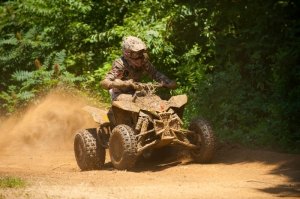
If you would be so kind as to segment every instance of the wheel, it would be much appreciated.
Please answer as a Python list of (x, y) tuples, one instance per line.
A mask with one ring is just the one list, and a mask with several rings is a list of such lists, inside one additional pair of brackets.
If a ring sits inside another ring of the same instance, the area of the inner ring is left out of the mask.
[(136, 162), (137, 158), (137, 150), (136, 152), (137, 147), (136, 136), (135, 138), (134, 132), (131, 127), (130, 127), (126, 125), (117, 125), (113, 130), (109, 140), (109, 150), (111, 161), (115, 168), (119, 169), (120, 170), (124, 170), (133, 168)]
[(207, 121), (201, 119), (197, 119), (193, 121), (192, 121), (190, 125), (189, 129), (195, 133), (188, 137), (188, 138), (191, 143), (196, 145), (200, 148), (191, 150), (191, 156), (193, 157), (196, 162), (203, 163), (209, 163), (212, 159), (214, 154), (215, 148), (215, 139), (214, 134), (211, 127)]
[(105, 149), (99, 144), (99, 140), (97, 138), (97, 130), (95, 129), (83, 129), (85, 130), (80, 130), (75, 136), (74, 145), (74, 149), (76, 160), (78, 165), (81, 170), (90, 170), (99, 169), (104, 165), (105, 159)]

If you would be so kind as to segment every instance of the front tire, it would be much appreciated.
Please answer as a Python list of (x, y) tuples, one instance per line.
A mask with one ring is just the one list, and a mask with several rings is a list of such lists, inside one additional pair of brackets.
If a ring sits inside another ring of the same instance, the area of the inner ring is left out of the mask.
[(74, 146), (74, 150), (77, 163), (80, 169), (84, 171), (86, 170), (90, 170), (99, 169), (104, 165), (105, 159), (105, 149), (99, 144), (99, 140), (97, 138), (97, 130), (95, 129), (83, 129), (85, 130), (81, 130), (75, 135)]
[(203, 163), (208, 163), (212, 160), (215, 150), (215, 137), (211, 127), (207, 121), (201, 119), (197, 119), (193, 121), (192, 121), (190, 125), (189, 130), (193, 131), (195, 133), (188, 137), (188, 138), (192, 144), (199, 146), (199, 147), (200, 148), (191, 150), (191, 155), (196, 162)]
[(115, 168), (119, 169), (120, 170), (127, 170), (133, 168), (136, 162), (137, 158), (137, 145), (136, 138), (134, 134), (134, 132), (131, 127), (122, 124), (115, 127), (113, 130), (109, 140), (109, 150), (111, 161)]

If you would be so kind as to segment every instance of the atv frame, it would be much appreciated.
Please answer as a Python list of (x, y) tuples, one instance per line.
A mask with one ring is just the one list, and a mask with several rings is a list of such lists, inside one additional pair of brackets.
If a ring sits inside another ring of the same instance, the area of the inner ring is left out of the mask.
[(114, 167), (121, 170), (133, 169), (139, 156), (151, 153), (152, 149), (158, 149), (168, 145), (181, 146), (191, 151), (192, 156), (196, 162), (205, 163), (210, 162), (213, 156), (215, 147), (215, 138), (211, 127), (208, 122), (202, 119), (196, 119), (192, 121), (188, 129), (184, 129), (182, 118), (184, 107), (187, 102), (187, 95), (181, 95), (173, 96), (168, 100), (162, 100), (155, 92), (162, 85), (155, 83), (135, 83), (136, 92), (132, 95), (128, 94), (121, 94), (117, 101), (113, 101), (112, 106), (108, 112), (92, 107), (86, 107), (83, 109), (91, 114), (96, 122), (99, 123), (99, 128), (81, 130), (75, 135), (74, 148), (77, 163), (81, 170), (86, 170), (99, 169), (104, 165), (105, 159), (105, 150), (108, 149), (111, 161)]

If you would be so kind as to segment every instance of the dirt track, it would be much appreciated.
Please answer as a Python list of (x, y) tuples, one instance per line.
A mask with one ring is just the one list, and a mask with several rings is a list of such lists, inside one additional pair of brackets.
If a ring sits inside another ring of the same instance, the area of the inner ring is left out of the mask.
[(83, 115), (77, 116), (78, 108), (73, 107), (81, 107), (84, 103), (77, 100), (68, 100), (65, 96), (61, 98), (51, 96), (38, 106), (31, 109), (20, 120), (11, 120), (0, 123), (0, 177), (7, 176), (16, 176), (24, 178), (28, 183), (27, 188), (17, 189), (0, 189), (0, 198), (99, 198), (103, 199), (118, 198), (126, 199), (147, 198), (181, 199), (202, 198), (273, 198), (278, 197), (295, 198), (300, 197), (300, 156), (263, 151), (250, 150), (225, 146), (219, 147), (212, 164), (203, 165), (194, 163), (186, 156), (173, 156), (166, 158), (169, 153), (161, 154), (158, 158), (139, 163), (135, 171), (120, 171), (113, 169), (108, 156), (103, 170), (82, 172), (77, 167), (72, 147), (74, 130), (91, 125)]
[(226, 146), (226, 151), (219, 150), (212, 164), (205, 165), (195, 164), (186, 159), (182, 161), (177, 161), (173, 159), (164, 160), (160, 159), (154, 160), (149, 160), (145, 163), (140, 163), (135, 171), (118, 171), (112, 168), (108, 158), (104, 169), (99, 171), (93, 171), (81, 172), (77, 167), (72, 150), (52, 151), (40, 151), (34, 154), (30, 154), (26, 152), (12, 153), (5, 153), (0, 156), (0, 176), (20, 176), (30, 183), (26, 189), (0, 189), (0, 198), (120, 198), (215, 198), (262, 198), (285, 197), (289, 198), (300, 197), (300, 186), (299, 181), (300, 173), (299, 156), (260, 151), (254, 151), (242, 149), (228, 149)]

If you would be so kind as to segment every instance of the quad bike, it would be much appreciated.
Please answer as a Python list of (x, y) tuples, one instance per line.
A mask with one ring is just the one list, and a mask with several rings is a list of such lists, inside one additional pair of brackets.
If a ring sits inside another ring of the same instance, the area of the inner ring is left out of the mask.
[(92, 115), (95, 121), (99, 123), (99, 128), (94, 128), (81, 130), (75, 135), (74, 146), (75, 155), (77, 163), (81, 170), (86, 170), (101, 169), (105, 161), (105, 150), (108, 149), (111, 161), (114, 167), (120, 170), (125, 170), (133, 168), (139, 156), (149, 154), (152, 150), (171, 145), (179, 145), (189, 150), (194, 160), (200, 163), (206, 163), (210, 162), (213, 156), (215, 147), (215, 138), (211, 126), (204, 120), (200, 119), (196, 119), (191, 122), (188, 129), (183, 128), (182, 116), (185, 104), (187, 103), (187, 95), (181, 95), (173, 96), (168, 100), (162, 100), (155, 92), (157, 88), (161, 87), (161, 84), (155, 83), (134, 83), (135, 92), (133, 95), (123, 94), (118, 101), (113, 101), (111, 109), (107, 112), (93, 107), (85, 107), (84, 109)]

